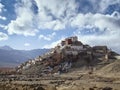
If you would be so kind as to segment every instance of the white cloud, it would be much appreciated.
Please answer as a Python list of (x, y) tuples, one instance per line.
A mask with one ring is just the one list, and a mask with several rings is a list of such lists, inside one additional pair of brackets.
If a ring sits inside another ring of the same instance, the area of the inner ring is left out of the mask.
[[(43, 14), (44, 12), (44, 17), (45, 15), (45, 14), (49, 16), (49, 12), (50, 13), (53, 15), (55, 16), (53, 17), (59, 18), (63, 18), (65, 15), (65, 10), (67, 14), (68, 12), (67, 16), (69, 14), (70, 15), (74, 13), (75, 13), (76, 5), (75, 0), (49, 0), (49, 3), (48, 0), (35, 0), (37, 4), (39, 11), (40, 16), (42, 12)], [(41, 16), (40, 18), (42, 19)], [(49, 18), (48, 20), (50, 20)]]
[(120, 43), (120, 38), (119, 40), (120, 36), (120, 31), (117, 32), (109, 31), (99, 34), (98, 33), (100, 32), (96, 33), (95, 33), (87, 35), (81, 34), (80, 30), (78, 30), (74, 32), (74, 35), (78, 36), (80, 41), (81, 41), (85, 44), (88, 44), (93, 46), (98, 45), (105, 45), (114, 50), (115, 51), (120, 52), (120, 47), (119, 49)]
[(7, 28), (7, 26), (2, 24), (0, 24), (0, 28), (3, 28), (5, 31)]
[(98, 9), (102, 12), (104, 12), (110, 5), (119, 4), (120, 6), (120, 0), (101, 0), (101, 2), (99, 4), (100, 8)]
[[(81, 41), (87, 44), (94, 45), (106, 45), (110, 47), (108, 48), (111, 48), (119, 52), (120, 52), (119, 45), (120, 47), (120, 38), (119, 40), (120, 36), (120, 13), (116, 12), (112, 12), (114, 13), (110, 15), (96, 14), (89, 13), (87, 14), (79, 14), (74, 18), (73, 19), (71, 23), (71, 26), (78, 28), (78, 29), (75, 33), (75, 35), (77, 35)], [(90, 29), (88, 30), (94, 32), (90, 34), (86, 34), (86, 35), (81, 33), (81, 31), (87, 30), (85, 29), (84, 28)], [(99, 28), (97, 32), (93, 29), (95, 28)], [(116, 14), (118, 15), (115, 15)]]
[(96, 14), (88, 13), (86, 14), (79, 14), (75, 17), (71, 19), (71, 26), (73, 27), (80, 28), (90, 26), (99, 28), (100, 31), (104, 31), (105, 29), (110, 31), (113, 32), (118, 32), (120, 29), (120, 24), (119, 26), (120, 22), (120, 18), (118, 17), (112, 16), (114, 15), (110, 15)]
[(75, 0), (49, 0), (49, 2), (46, 0), (35, 0), (38, 7), (38, 18), (37, 16), (39, 23), (38, 21), (38, 26), (41, 30), (41, 28), (44, 29), (60, 30), (65, 28), (66, 24), (68, 23), (68, 19), (72, 16), (74, 16), (76, 13), (77, 4), (76, 4)]
[[(17, 4), (15, 9), (17, 17), (16, 20), (12, 20), (8, 25), (8, 33), (11, 34), (17, 34), (27, 36), (34, 36), (39, 30), (44, 29), (57, 30), (66, 29), (66, 25), (67, 27), (71, 26), (73, 28), (77, 28), (78, 30), (78, 32), (80, 32), (86, 28), (89, 29), (90, 33), (92, 30), (93, 34), (92, 35), (83, 35), (79, 34), (78, 37), (79, 35), (83, 36), (79, 38), (81, 38), (88, 43), (92, 41), (94, 43), (93, 41), (100, 41), (102, 44), (109, 40), (109, 45), (111, 44), (112, 47), (115, 47), (112, 42), (111, 40), (113, 40), (117, 43), (115, 44), (118, 45), (120, 44), (116, 41), (120, 41), (117, 39), (120, 38), (120, 12), (115, 11), (110, 15), (104, 14), (107, 8), (111, 5), (118, 4), (116, 3), (120, 4), (120, 0), (103, 0), (99, 1), (93, 0), (88, 0), (92, 5), (94, 10), (90, 10), (89, 13), (87, 13), (83, 14), (83, 12), (79, 11), (78, 8), (80, 4), (79, 3), (80, 0), (77, 1), (79, 2), (76, 2), (76, 0), (35, 0), (34, 1), (38, 9), (36, 13), (33, 12), (32, 7), (32, 0), (20, 0), (23, 2)], [(40, 36), (39, 34), (39, 39), (43, 39), (49, 41), (50, 41), (54, 38), (53, 36), (55, 35), (46, 35), (41, 34)], [(57, 41), (55, 43), (54, 41), (51, 45), (47, 45), (44, 47), (51, 47), (55, 45)], [(98, 34), (94, 34), (95, 31), (96, 33), (98, 32), (102, 32), (102, 34), (98, 36)], [(98, 28), (97, 32), (96, 31), (95, 30), (94, 28)], [(90, 13), (90, 12), (94, 11), (94, 13)], [(90, 37), (91, 39), (88, 38)]]
[(44, 45), (43, 49), (44, 48), (49, 48), (47, 49), (53, 48), (59, 43), (60, 43), (61, 40), (57, 40), (59, 41), (53, 42), (49, 45)]
[(32, 6), (32, 2), (33, 4), (32, 0), (21, 0), (22, 3), (20, 3), (20, 2), (16, 4), (16, 8), (15, 9), (17, 17), (16, 20), (11, 20), (11, 21), (8, 25), (8, 33), (11, 34), (15, 34), (27, 36), (32, 36), (36, 35), (37, 31), (38, 33), (38, 28), (39, 30), (41, 29), (45, 29), (60, 30), (65, 28), (67, 23), (68, 23), (68, 21), (70, 17), (75, 15), (76, 14), (76, 10), (77, 6), (75, 2), (75, 0), (49, 0), (49, 2), (46, 0), (35, 0), (36, 5), (38, 8), (38, 13), (33, 13)]
[[(4, 6), (1, 2), (0, 4), (0, 14), (2, 13), (4, 9)], [(7, 18), (3, 16), (0, 15), (0, 21), (1, 20), (6, 20)]]
[(50, 41), (55, 37), (56, 33), (54, 31), (52, 34), (46, 35), (39, 35), (39, 39), (43, 39), (49, 41)]
[(112, 34), (114, 35), (110, 34), (104, 34), (100, 35), (92, 34), (94, 35), (89, 35), (75, 34), (80, 38), (78, 39), (84, 43), (84, 44), (88, 44), (92, 46), (99, 45), (105, 45), (114, 50), (115, 51), (120, 52), (120, 47), (119, 49), (120, 43), (119, 44), (120, 40), (119, 38), (120, 38), (119, 34), (120, 36), (120, 33), (116, 34)]
[[(96, 13), (105, 13), (109, 7), (113, 5), (118, 5), (117, 7), (116, 6), (115, 7), (113, 6), (114, 8), (111, 8), (111, 11), (110, 12), (113, 10), (117, 8), (119, 9), (120, 6), (120, 0), (86, 0), (86, 2), (90, 3), (90, 6), (88, 5), (88, 7), (89, 9), (86, 11), (91, 12), (91, 11)], [(90, 10), (90, 11), (88, 11), (88, 10)], [(79, 0), (82, 1), (82, 0)], [(85, 7), (83, 6), (83, 7)], [(84, 8), (83, 9), (84, 9)]]
[(0, 17), (1, 20), (6, 20), (8, 18), (1, 16)]
[(0, 14), (2, 12), (4, 5), (0, 3)]
[(2, 32), (0, 32), (0, 41), (7, 40), (8, 39), (8, 35)]
[(62, 38), (58, 40), (53, 42), (50, 44), (44, 45), (43, 49), (44, 48), (49, 48), (47, 49), (52, 48), (53, 48), (57, 45), (63, 40), (66, 38), (64, 37), (62, 37)]
[[(39, 28), (41, 28), (41, 29), (52, 29), (52, 30), (61, 30), (61, 29), (65, 29), (65, 24), (66, 24), (66, 21), (62, 22), (58, 20), (53, 20), (53, 21), (45, 22), (46, 23), (40, 24), (40, 27)], [(41, 23), (41, 22), (40, 23)]]
[(22, 5), (20, 4), (19, 6), (19, 2), (16, 6), (16, 12), (17, 16), (16, 20), (12, 20), (8, 25), (8, 33), (11, 34), (17, 34), (27, 36), (34, 36), (38, 30), (37, 31), (36, 26), (34, 20), (34, 15), (31, 9), (32, 2), (31, 2), (28, 0), (22, 0)]
[[(76, 25), (77, 24), (73, 24), (75, 20), (75, 23), (79, 17), (80, 21), (79, 19), (81, 25), (79, 26), (85, 25), (87, 23), (93, 25), (91, 24), (96, 24), (96, 26), (102, 29), (103, 25), (102, 24), (103, 22), (105, 25), (104, 27), (111, 26), (111, 27), (116, 24), (110, 25), (112, 24), (111, 22), (115, 22), (114, 21), (110, 21), (110, 22), (106, 24), (104, 22), (109, 22), (109, 20), (114, 18), (112, 16), (100, 14), (92, 14), (88, 13), (84, 15), (85, 14), (79, 13), (78, 14), (78, 10), (80, 3), (81, 2), (76, 2), (76, 0), (49, 0), (49, 3), (48, 0), (34, 0), (34, 2), (38, 8), (37, 13), (33, 13), (33, 11), (32, 7), (33, 3), (32, 0), (21, 0), (21, 4), (19, 1), (15, 9), (17, 17), (16, 20), (12, 20), (8, 25), (8, 33), (11, 34), (18, 34), (28, 36), (28, 35), (33, 36), (37, 34), (35, 33), (40, 32), (37, 30), (44, 29), (58, 30), (65, 29), (70, 23), (71, 25), (71, 20), (73, 19), (72, 26)], [(114, 4), (119, 3), (119, 0), (102, 0), (97, 3), (96, 0), (87, 0), (92, 3), (93, 7), (94, 5), (95, 7), (96, 12), (100, 10), (104, 11), (108, 6)], [(91, 20), (96, 21), (97, 22), (91, 22)], [(86, 23), (85, 24), (84, 18), (85, 20), (87, 19)], [(99, 21), (96, 20), (99, 19)], [(97, 11), (96, 9), (97, 7)], [(89, 18), (90, 20), (88, 20)]]
[(24, 46), (28, 47), (29, 45), (30, 47), (30, 43), (25, 43)]
[(43, 39), (48, 41), (52, 40), (50, 38), (43, 35), (39, 35), (39, 39)]

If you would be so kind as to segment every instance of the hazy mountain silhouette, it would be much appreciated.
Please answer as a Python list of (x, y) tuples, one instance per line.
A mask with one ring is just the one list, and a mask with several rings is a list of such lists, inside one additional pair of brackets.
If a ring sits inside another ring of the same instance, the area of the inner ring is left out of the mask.
[(41, 49), (27, 50), (17, 50), (12, 48), (8, 46), (3, 46), (1, 47), (0, 48), (0, 66), (4, 67), (8, 67), (11, 66), (9, 67), (15, 66), (19, 64), (28, 60), (29, 59), (34, 58), (47, 52), (48, 51), (50, 50), (48, 49)]
[(1, 46), (0, 49), (7, 50), (12, 50), (14, 49), (9, 46), (5, 45), (6, 46)]

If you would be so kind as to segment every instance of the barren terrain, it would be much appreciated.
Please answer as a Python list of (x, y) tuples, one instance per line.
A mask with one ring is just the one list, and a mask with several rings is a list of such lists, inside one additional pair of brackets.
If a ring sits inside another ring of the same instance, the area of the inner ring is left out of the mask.
[(21, 77), (21, 79), (16, 78), (16, 79), (11, 78), (7, 78), (3, 79), (3, 77), (0, 82), (0, 90), (120, 90), (120, 76), (115, 74), (110, 75), (106, 74), (107, 75), (101, 75), (96, 72), (91, 73), (93, 74), (88, 73), (88, 71), (84, 72), (80, 71), (77, 69), (72, 69), (71, 72), (59, 75), (55, 74), (57, 75), (53, 75), (43, 76), (38, 78), (34, 78), (37, 76), (31, 78), (27, 78), (23, 76), (19, 76), (19, 75), (16, 77)]

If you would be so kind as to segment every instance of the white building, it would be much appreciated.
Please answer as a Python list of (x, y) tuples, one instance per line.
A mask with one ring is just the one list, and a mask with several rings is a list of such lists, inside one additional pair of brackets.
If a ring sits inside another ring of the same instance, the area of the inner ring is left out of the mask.
[(73, 42), (78, 41), (78, 40), (77, 36), (73, 36), (75, 37), (70, 37), (70, 40), (71, 38)]
[(67, 50), (64, 51), (66, 55), (67, 54), (72, 55), (70, 54), (74, 55), (78, 55), (78, 51)]
[(83, 45), (79, 46), (71, 45), (70, 48), (76, 50), (83, 50)]

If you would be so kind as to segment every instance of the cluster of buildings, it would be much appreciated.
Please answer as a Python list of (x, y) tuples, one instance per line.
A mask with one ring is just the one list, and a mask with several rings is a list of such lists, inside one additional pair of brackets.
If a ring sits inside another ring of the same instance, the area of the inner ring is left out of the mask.
[(63, 52), (62, 53), (66, 54), (70, 54), (77, 55), (79, 51), (81, 51), (85, 50), (84, 45), (79, 41), (78, 40), (77, 36), (73, 36), (75, 37), (71, 37), (64, 39), (66, 40), (62, 40), (60, 44), (57, 46), (56, 45), (56, 49), (54, 49), (55, 52), (59, 53)]
[(85, 45), (80, 41), (78, 40), (77, 36), (73, 36), (73, 37), (66, 38), (66, 39), (60, 42), (62, 43), (58, 46), (62, 52), (63, 53), (66, 55), (79, 55), (79, 53), (83, 52), (87, 54), (87, 55), (102, 56), (104, 56), (107, 60), (108, 58), (108, 54), (110, 54), (110, 50), (108, 50), (107, 46), (96, 46), (90, 47), (89, 45)]
[(61, 41), (62, 42), (55, 47), (56, 48), (51, 49), (51, 51), (42, 56), (40, 56), (34, 59), (35, 60), (30, 60), (23, 64), (18, 67), (19, 68), (18, 70), (26, 69), (30, 67), (31, 65), (35, 65), (37, 62), (37, 64), (40, 63), (40, 64), (45, 66), (48, 68), (44, 68), (43, 71), (47, 71), (51, 72), (55, 70), (57, 71), (61, 69), (64, 70), (66, 70), (72, 66), (72, 59), (78, 59), (78, 60), (82, 59), (88, 61), (88, 62), (93, 60), (94, 58), (92, 57), (99, 57), (103, 59), (101, 60), (108, 60), (109, 52), (107, 51), (109, 51), (107, 47), (105, 46), (98, 46), (90, 47), (89, 45), (85, 45), (80, 41), (78, 40), (77, 36), (72, 36), (74, 37), (69, 37)]

